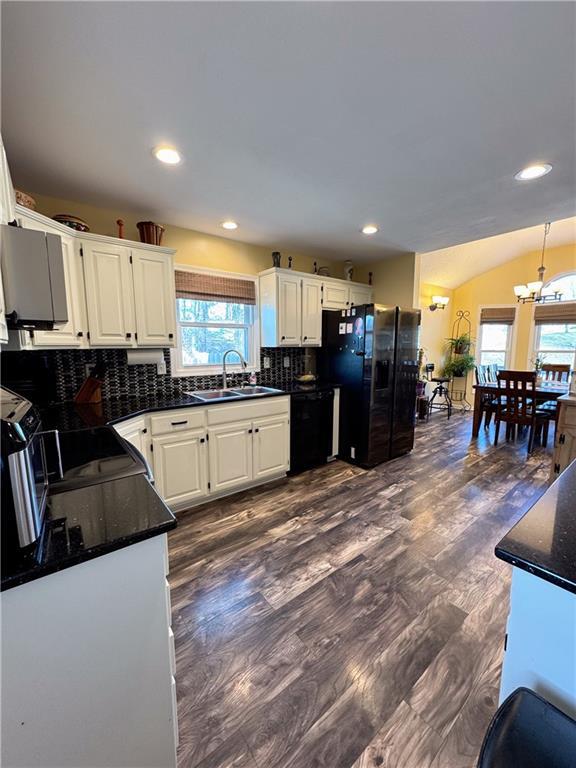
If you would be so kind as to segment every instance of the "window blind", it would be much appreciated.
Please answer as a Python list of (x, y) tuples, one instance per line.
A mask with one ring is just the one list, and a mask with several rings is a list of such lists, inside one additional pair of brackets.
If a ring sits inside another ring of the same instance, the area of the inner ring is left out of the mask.
[(535, 325), (553, 324), (576, 323), (576, 302), (572, 301), (570, 302), (558, 302), (547, 304), (540, 304), (535, 307)]
[(513, 325), (515, 320), (516, 308), (514, 307), (495, 307), (493, 308), (483, 308), (481, 311), (481, 316), (480, 320), (481, 324), (498, 324)]
[(241, 279), (206, 273), (199, 273), (176, 270), (175, 274), (176, 292), (176, 298), (246, 304), (255, 305), (256, 301), (254, 281)]

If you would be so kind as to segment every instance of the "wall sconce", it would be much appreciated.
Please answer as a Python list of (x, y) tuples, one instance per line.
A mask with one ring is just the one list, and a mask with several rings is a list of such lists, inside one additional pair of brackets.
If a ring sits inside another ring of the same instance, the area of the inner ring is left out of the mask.
[(438, 309), (444, 309), (449, 301), (449, 297), (434, 295), (436, 296), (432, 296), (432, 303), (429, 307), (430, 311), (435, 311)]

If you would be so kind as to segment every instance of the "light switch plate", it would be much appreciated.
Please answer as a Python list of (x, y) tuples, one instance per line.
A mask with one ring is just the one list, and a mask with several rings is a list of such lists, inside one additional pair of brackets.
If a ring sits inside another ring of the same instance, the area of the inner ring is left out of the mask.
[(270, 367), (270, 357), (268, 356), (264, 356), (263, 359), (263, 365), (264, 369), (269, 369)]
[(286, 355), (283, 359), (283, 365), (285, 368), (289, 368), (290, 366), (290, 358), (287, 356)]

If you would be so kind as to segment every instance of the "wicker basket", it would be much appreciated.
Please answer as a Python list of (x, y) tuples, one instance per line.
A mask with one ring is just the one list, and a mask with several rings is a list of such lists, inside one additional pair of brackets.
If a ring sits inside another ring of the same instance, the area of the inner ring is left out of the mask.
[(151, 221), (143, 221), (136, 224), (140, 235), (140, 241), (143, 243), (160, 246), (165, 228)]
[(17, 204), (21, 205), (31, 210), (36, 210), (36, 202), (34, 198), (30, 195), (20, 190), (14, 189), (15, 197)]

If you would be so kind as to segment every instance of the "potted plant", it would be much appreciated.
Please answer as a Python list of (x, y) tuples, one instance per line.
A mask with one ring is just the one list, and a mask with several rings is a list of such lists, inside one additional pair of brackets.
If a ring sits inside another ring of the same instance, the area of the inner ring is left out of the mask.
[(444, 367), (443, 375), (451, 379), (451, 391), (453, 400), (457, 401), (461, 401), (465, 398), (466, 388), (466, 378), (469, 372), (473, 370), (475, 366), (475, 359), (469, 352), (450, 359)]
[(458, 355), (467, 355), (470, 351), (472, 341), (468, 333), (464, 333), (457, 337), (447, 339), (448, 345), (448, 351)]
[(418, 397), (422, 397), (425, 395), (426, 387), (427, 380), (424, 374), (424, 355), (425, 353), (424, 348), (419, 348), (418, 353), (418, 379), (416, 385), (416, 393)]

